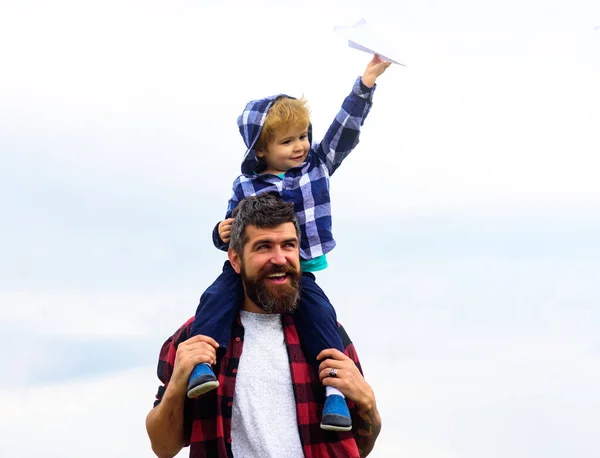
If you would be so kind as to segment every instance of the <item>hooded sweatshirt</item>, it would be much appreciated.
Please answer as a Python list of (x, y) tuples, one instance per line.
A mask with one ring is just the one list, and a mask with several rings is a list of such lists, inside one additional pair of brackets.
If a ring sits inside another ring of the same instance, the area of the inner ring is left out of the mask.
[[(269, 108), (278, 97), (290, 97), (282, 94), (249, 102), (238, 120), (239, 130), (247, 147), (241, 166), (242, 175), (238, 176), (233, 184), (233, 192), (229, 202), (225, 218), (230, 218), (233, 210), (243, 198), (267, 192), (276, 192), (285, 201), (293, 203), (301, 231), (300, 246), (300, 256), (303, 261), (310, 261), (326, 254), (336, 246), (333, 236), (329, 186), (330, 177), (359, 142), (360, 129), (371, 108), (375, 87), (367, 88), (359, 77), (321, 142), (312, 142), (312, 126), (309, 126), (308, 134), (311, 147), (304, 163), (286, 171), (283, 177), (271, 174), (260, 174), (255, 146), (265, 121)], [(219, 237), (217, 224), (213, 231), (213, 242), (217, 248), (226, 251), (229, 247)]]

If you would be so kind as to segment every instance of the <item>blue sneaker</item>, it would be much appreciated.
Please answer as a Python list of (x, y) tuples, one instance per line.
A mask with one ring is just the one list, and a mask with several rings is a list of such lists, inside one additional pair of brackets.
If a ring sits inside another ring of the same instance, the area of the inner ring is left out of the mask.
[(327, 397), (324, 405), (322, 419), (320, 427), (325, 430), (336, 431), (350, 431), (352, 427), (352, 421), (351, 423), (350, 413), (345, 400), (341, 395), (332, 395), (327, 396)]
[(190, 376), (188, 387), (187, 396), (190, 398), (195, 398), (218, 387), (219, 383), (215, 376), (214, 372), (209, 364), (202, 363), (195, 366)]

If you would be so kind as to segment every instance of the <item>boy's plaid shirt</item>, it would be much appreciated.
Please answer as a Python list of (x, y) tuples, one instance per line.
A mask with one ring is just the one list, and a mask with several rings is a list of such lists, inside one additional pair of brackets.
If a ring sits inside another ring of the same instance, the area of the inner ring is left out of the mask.
[[(283, 179), (271, 174), (245, 174), (238, 177), (233, 184), (233, 194), (228, 204), (226, 218), (230, 218), (232, 211), (242, 199), (267, 192), (277, 192), (285, 201), (293, 203), (301, 230), (300, 253), (302, 259), (309, 260), (330, 252), (336, 246), (332, 233), (332, 223), (329, 186), (330, 177), (343, 161), (358, 144), (360, 129), (371, 108), (375, 87), (367, 88), (358, 77), (351, 92), (345, 99), (339, 112), (320, 143), (313, 142), (306, 161), (302, 166), (293, 168), (287, 171)], [(226, 251), (228, 247), (218, 236), (218, 223), (213, 232), (213, 242), (217, 248)], [(259, 123), (264, 119), (255, 113), (244, 113), (240, 118)], [(246, 131), (256, 131), (263, 125), (245, 126)]]
[[(193, 400), (185, 397), (184, 418), (184, 429), (190, 449), (190, 458), (231, 458), (231, 416), (237, 369), (244, 339), (244, 330), (238, 315), (233, 325), (231, 338), (226, 354), (219, 357), (218, 362), (214, 369), (220, 384), (217, 389)], [(337, 432), (325, 431), (320, 428), (320, 420), (324, 399), (324, 389), (313, 367), (307, 363), (301, 348), (292, 315), (282, 315), (284, 334), (288, 352), (293, 387), (296, 403), (298, 430), (305, 457), (312, 458), (346, 457), (359, 458), (359, 452), (352, 432)], [(159, 404), (171, 377), (177, 348), (180, 343), (188, 339), (193, 317), (165, 342), (161, 350), (158, 366), (158, 377), (165, 384), (159, 388), (154, 406)], [(345, 348), (344, 353), (353, 360), (362, 373), (360, 363), (354, 346), (341, 326), (340, 331)], [(355, 425), (359, 423), (356, 410), (352, 402), (348, 402)]]

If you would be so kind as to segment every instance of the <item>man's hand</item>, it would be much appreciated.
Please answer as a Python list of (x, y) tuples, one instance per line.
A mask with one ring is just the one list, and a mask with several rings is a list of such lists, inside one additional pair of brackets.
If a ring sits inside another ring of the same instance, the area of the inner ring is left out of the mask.
[(229, 218), (220, 222), (218, 226), (218, 232), (221, 239), (224, 243), (229, 243), (230, 238), (231, 226), (234, 220), (234, 218)]
[(202, 335), (197, 335), (183, 342), (178, 345), (172, 375), (166, 390), (171, 390), (183, 395), (187, 390), (188, 383), (191, 372), (196, 365), (203, 363), (216, 364), (216, 350), (220, 345), (210, 337)]
[(370, 88), (374, 86), (377, 79), (391, 64), (390, 62), (387, 62), (381, 59), (379, 55), (375, 54), (372, 59), (367, 66), (363, 75), (361, 79), (364, 85)]
[[(319, 367), (319, 376), (321, 381), (324, 386), (332, 386), (340, 390), (345, 396), (356, 404), (360, 411), (367, 411), (374, 407), (375, 403), (374, 393), (369, 384), (367, 383), (354, 362), (348, 356), (336, 349), (325, 349), (317, 357), (318, 360), (324, 360)], [(336, 377), (331, 377), (330, 372), (334, 367), (337, 371)]]
[(160, 403), (149, 412), (146, 418), (146, 427), (153, 451), (159, 458), (172, 458), (184, 447), (188, 439), (184, 433), (184, 410), (188, 381), (191, 372), (196, 365), (202, 363), (216, 364), (216, 348), (220, 345), (213, 339), (203, 335), (198, 335), (178, 344), (171, 377)]
[[(323, 360), (319, 367), (319, 376), (323, 385), (336, 387), (343, 393), (346, 398), (354, 401), (358, 410), (358, 417), (353, 417), (353, 433), (361, 457), (366, 457), (372, 450), (381, 429), (381, 419), (377, 409), (373, 390), (365, 380), (354, 362), (344, 354), (336, 349), (326, 349), (317, 356), (317, 360)], [(337, 372), (335, 377), (331, 377), (330, 372), (334, 367)]]

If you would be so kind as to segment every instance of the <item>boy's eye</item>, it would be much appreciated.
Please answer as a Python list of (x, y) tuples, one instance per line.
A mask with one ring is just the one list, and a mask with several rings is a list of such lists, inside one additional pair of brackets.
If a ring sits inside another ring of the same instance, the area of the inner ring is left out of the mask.
[(307, 134), (304, 134), (300, 136), (301, 141), (302, 140), (305, 140), (307, 138)]
[(289, 140), (285, 140), (281, 143), (285, 145), (286, 145), (291, 143), (291, 139), (287, 139)]

